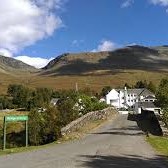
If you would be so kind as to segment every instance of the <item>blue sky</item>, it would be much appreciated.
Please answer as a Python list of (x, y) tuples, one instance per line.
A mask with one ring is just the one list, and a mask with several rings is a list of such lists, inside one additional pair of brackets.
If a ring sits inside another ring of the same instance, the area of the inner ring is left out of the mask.
[[(0, 23), (0, 42), (0, 52), (38, 67), (44, 66), (51, 59), (63, 53), (68, 52), (101, 51), (108, 50), (112, 50), (116, 48), (131, 44), (139, 44), (149, 46), (166, 45), (168, 37), (168, 0), (32, 0), (30, 3), (30, 0), (8, 0), (0, 2), (0, 16), (5, 18)], [(6, 14), (10, 10), (11, 15)]]

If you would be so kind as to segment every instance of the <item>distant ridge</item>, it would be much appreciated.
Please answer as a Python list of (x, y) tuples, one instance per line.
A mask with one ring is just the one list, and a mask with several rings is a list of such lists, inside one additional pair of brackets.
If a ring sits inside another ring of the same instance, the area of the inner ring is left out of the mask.
[(120, 71), (121, 72), (124, 70), (134, 70), (157, 71), (168, 71), (168, 48), (164, 48), (164, 51), (162, 46), (160, 47), (148, 47), (137, 45), (133, 45), (129, 46), (124, 47), (126, 48), (121, 48), (114, 51), (104, 52), (96, 52), (98, 53), (92, 52), (78, 53), (74, 54), (68, 53), (63, 54), (57, 57), (50, 62), (43, 69), (42, 75), (86, 75), (92, 73), (101, 72), (101, 70), (104, 74), (105, 72), (109, 73), (116, 72)]
[(26, 64), (21, 61), (15, 59), (10, 57), (7, 57), (0, 55), (0, 71), (3, 72), (9, 72), (13, 73), (17, 71), (19, 72), (26, 71), (31, 71), (33, 72), (37, 70), (37, 69), (32, 66)]

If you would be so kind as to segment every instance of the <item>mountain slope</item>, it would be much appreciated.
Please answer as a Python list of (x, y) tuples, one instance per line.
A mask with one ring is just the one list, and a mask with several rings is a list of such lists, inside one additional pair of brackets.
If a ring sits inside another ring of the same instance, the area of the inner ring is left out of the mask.
[(150, 48), (136, 45), (134, 46), (130, 46), (123, 48), (110, 52), (87, 53), (71, 54), (64, 54), (56, 58), (50, 62), (47, 66), (43, 68), (43, 70), (42, 74), (49, 75), (77, 75), (100, 74), (108, 74), (121, 72), (127, 70), (136, 70), (151, 71), (164, 72), (168, 72), (168, 47), (162, 47)]
[(24, 64), (14, 60), (10, 58), (5, 58), (0, 56), (0, 94), (5, 93), (9, 84), (23, 84), (27, 86), (32, 88), (43, 87), (47, 87), (52, 88), (57, 90), (62, 89), (75, 89), (77, 82), (79, 89), (89, 88), (95, 90), (93, 91), (99, 92), (104, 86), (119, 87), (123, 87), (124, 83), (132, 85), (139, 80), (143, 80), (152, 81), (156, 85), (158, 85), (161, 79), (168, 76), (168, 46), (154, 47), (149, 48), (141, 46), (130, 46), (111, 52), (86, 53), (72, 54), (64, 54), (58, 57), (53, 60), (45, 67), (38, 73), (36, 73), (36, 69)]
[(0, 54), (0, 72), (7, 73), (23, 72), (32, 72), (36, 71), (36, 68), (33, 67), (24, 63), (21, 61), (17, 60), (13, 58), (2, 56)]

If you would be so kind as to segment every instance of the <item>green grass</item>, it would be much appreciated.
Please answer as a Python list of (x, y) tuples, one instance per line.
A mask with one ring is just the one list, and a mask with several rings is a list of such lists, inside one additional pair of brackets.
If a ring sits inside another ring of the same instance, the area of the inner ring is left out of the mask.
[(168, 156), (168, 137), (161, 137), (151, 136), (147, 138), (147, 141), (160, 153), (166, 156)]
[(42, 149), (50, 146), (53, 145), (60, 143), (59, 141), (55, 141), (55, 142), (49, 144), (37, 146), (22, 147), (13, 148), (2, 150), (0, 150), (0, 155), (4, 155), (8, 154), (19, 153), (28, 151)]

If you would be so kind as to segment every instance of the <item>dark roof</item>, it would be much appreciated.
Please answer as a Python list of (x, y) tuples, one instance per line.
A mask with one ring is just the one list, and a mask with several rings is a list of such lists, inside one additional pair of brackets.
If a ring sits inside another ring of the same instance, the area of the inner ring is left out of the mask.
[(59, 99), (60, 98), (52, 98), (50, 102), (52, 104), (57, 104), (57, 103)]
[(135, 104), (138, 104), (138, 107), (141, 108), (157, 108), (154, 104), (153, 102), (138, 102)]
[[(146, 96), (150, 96), (148, 95), (153, 96), (155, 95), (152, 93), (152, 92), (145, 88), (140, 88), (138, 89), (127, 89), (127, 94), (135, 94), (139, 96), (142, 95), (145, 97)], [(115, 89), (119, 92), (119, 91), (123, 91), (124, 93), (125, 89)]]
[(146, 89), (142, 89), (144, 90), (139, 94), (141, 95), (145, 96), (143, 97), (150, 96), (155, 96), (152, 92), (145, 88)]
[[(127, 94), (133, 94), (133, 93), (138, 95), (145, 89), (127, 89)], [(120, 91), (124, 92), (126, 90), (124, 89), (117, 89), (118, 93)]]

